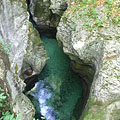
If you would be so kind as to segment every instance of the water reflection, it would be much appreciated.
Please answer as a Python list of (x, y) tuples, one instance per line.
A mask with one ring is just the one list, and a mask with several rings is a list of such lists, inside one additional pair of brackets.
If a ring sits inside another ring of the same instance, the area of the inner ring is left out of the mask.
[(40, 112), (42, 116), (43, 116), (48, 120), (57, 120), (55, 119), (57, 115), (57, 114), (54, 110), (54, 108), (49, 106), (48, 104), (47, 106), (47, 100), (49, 100), (52, 96), (53, 92), (52, 94), (52, 90), (55, 90), (56, 87), (51, 85), (47, 86), (46, 84), (49, 82), (48, 79), (48, 78), (43, 79), (45, 80), (39, 80), (39, 82), (35, 83), (35, 91), (30, 93), (30, 95), (35, 97), (39, 102), (40, 108)]

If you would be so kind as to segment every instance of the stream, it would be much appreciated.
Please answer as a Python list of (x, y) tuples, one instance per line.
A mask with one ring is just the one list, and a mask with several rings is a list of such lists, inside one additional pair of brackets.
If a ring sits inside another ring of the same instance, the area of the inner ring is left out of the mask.
[(70, 66), (70, 60), (68, 56), (64, 54), (63, 50), (60, 48), (59, 47), (56, 39), (54, 39), (48, 38), (44, 36), (40, 38), (43, 42), (48, 55), (50, 59), (48, 61), (46, 65), (40, 74), (38, 78), (38, 82), (35, 83), (34, 91), (32, 91), (29, 95), (29, 97), (34, 105), (36, 110), (36, 113), (35, 118), (41, 120), (42, 120), (45, 118), (47, 120), (78, 120), (82, 111), (81, 111), (83, 103), (82, 89), (82, 85), (80, 81), (80, 79), (77, 74), (73, 72)]

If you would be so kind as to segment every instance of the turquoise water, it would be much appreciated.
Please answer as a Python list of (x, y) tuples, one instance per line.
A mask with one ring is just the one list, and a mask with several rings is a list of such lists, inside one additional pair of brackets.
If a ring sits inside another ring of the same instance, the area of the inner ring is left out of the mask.
[(42, 71), (39, 76), (39, 80), (35, 85), (35, 89), (32, 93), (31, 91), (31, 96), (33, 96), (32, 101), (36, 108), (37, 109), (36, 114), (38, 117), (39, 115), (37, 114), (40, 114), (46, 118), (48, 120), (78, 120), (82, 107), (83, 102), (82, 93), (82, 87), (79, 76), (73, 72), (70, 66), (70, 60), (68, 56), (64, 54), (64, 53), (61, 48), (58, 47), (57, 41), (56, 39), (52, 39), (45, 37), (43, 37), (41, 38), (47, 51), (47, 54), (50, 58)]

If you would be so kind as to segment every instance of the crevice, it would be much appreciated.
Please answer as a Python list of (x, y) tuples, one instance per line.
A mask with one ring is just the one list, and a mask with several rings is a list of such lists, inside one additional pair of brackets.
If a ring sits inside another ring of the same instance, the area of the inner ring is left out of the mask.
[(33, 17), (30, 10), (30, 0), (26, 0), (27, 6), (27, 10), (29, 14), (29, 21), (32, 23), (33, 27), (37, 29), (38, 30), (37, 24), (36, 23), (33, 19)]
[[(77, 58), (73, 58), (76, 60), (71, 60), (71, 66), (73, 70), (73, 71), (77, 73), (81, 79), (80, 79), (82, 84), (83, 90), (83, 96), (84, 102), (82, 107), (82, 111), (80, 115), (81, 117), (82, 115), (82, 114), (84, 111), (86, 107), (88, 100), (90, 92), (91, 87), (95, 73), (96, 69), (95, 70), (95, 66), (93, 66), (86, 64), (86, 66), (83, 62), (83, 65), (82, 65), (78, 62), (75, 61), (82, 61), (80, 59), (76, 57)], [(92, 72), (88, 73), (89, 72), (86, 73), (80, 71), (85, 71), (89, 70)], [(80, 70), (82, 69), (78, 67), (78, 66), (82, 66), (83, 68), (85, 67), (85, 70), (83, 69), (84, 70)], [(76, 68), (76, 64), (77, 66)]]

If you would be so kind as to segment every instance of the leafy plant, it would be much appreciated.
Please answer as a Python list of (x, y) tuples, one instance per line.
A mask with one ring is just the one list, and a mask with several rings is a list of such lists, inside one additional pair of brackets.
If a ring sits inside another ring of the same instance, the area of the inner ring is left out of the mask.
[[(0, 118), (0, 120), (18, 120), (22, 117), (18, 116), (17, 118), (15, 113), (11, 113), (10, 111), (12, 110), (7, 109), (6, 111), (5, 107), (8, 107), (6, 103), (5, 105), (5, 101), (9, 102), (7, 101), (7, 97), (9, 97), (9, 95), (10, 94), (6, 93), (5, 92), (0, 86), (0, 110), (3, 110), (1, 111), (0, 111), (0, 115), (2, 115)], [(10, 107), (10, 109), (11, 109), (11, 108)]]
[(11, 45), (9, 43), (9, 45), (5, 43), (2, 41), (0, 41), (0, 52), (3, 52), (9, 56), (10, 48), (11, 50)]
[(73, 26), (73, 30), (76, 30), (77, 25), (74, 23)]

